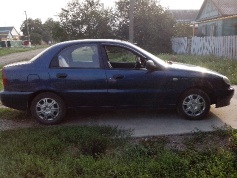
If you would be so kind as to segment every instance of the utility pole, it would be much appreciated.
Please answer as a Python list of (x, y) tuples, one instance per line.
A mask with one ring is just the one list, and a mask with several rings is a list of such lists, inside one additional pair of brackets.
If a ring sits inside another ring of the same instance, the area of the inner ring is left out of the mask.
[(132, 44), (134, 41), (134, 12), (135, 0), (130, 0), (129, 16), (129, 40)]
[(23, 12), (25, 12), (26, 20), (27, 32), (29, 44), (29, 47), (31, 47), (30, 35), (29, 30), (28, 20), (26, 11)]

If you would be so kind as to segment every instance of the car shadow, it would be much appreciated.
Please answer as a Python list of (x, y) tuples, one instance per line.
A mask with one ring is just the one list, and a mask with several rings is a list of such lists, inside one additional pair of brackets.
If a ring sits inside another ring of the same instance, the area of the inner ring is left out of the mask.
[(61, 125), (98, 125), (103, 125), (117, 127), (121, 129), (128, 129), (133, 130), (133, 136), (145, 136), (164, 135), (181, 134), (192, 133), (198, 131), (212, 131), (213, 129), (222, 127), (226, 124), (214, 113), (210, 111), (207, 117), (201, 120), (188, 120), (184, 118), (177, 114), (176, 110), (162, 110), (132, 109), (128, 110), (118, 109), (116, 110), (95, 110), (77, 111), (73, 110), (68, 112), (67, 118), (65, 120)]

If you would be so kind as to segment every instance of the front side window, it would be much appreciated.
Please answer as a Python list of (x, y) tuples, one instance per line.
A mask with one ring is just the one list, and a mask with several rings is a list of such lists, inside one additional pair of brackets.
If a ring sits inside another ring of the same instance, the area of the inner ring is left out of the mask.
[(104, 47), (108, 58), (108, 64), (110, 68), (114, 68), (133, 69), (138, 69), (143, 68), (144, 70), (145, 64), (145, 59), (138, 55), (134, 53), (128, 49), (118, 46), (106, 46)]
[(76, 68), (98, 68), (100, 67), (99, 62), (98, 48), (97, 45), (75, 45), (77, 46), (72, 46), (65, 49), (60, 52), (57, 57), (58, 64), (60, 68), (65, 68), (69, 67)]

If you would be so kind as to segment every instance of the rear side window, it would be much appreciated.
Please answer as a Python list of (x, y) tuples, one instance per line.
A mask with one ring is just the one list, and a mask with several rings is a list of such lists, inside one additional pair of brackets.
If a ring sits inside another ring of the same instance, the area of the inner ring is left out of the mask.
[(57, 57), (57, 61), (59, 65), (60, 68), (66, 68), (70, 67), (75, 68), (99, 68), (100, 66), (99, 60), (98, 49), (97, 45), (90, 44), (88, 45), (78, 45), (69, 47), (63, 50), (59, 53)]

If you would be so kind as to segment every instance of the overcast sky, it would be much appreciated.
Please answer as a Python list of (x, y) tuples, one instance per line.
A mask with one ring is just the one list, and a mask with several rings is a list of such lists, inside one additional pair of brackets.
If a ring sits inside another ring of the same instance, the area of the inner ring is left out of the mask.
[[(62, 7), (63, 8), (67, 6), (66, 5), (70, 0), (1, 0), (0, 21), (0, 25), (1, 27), (8, 26), (14, 26), (19, 33), (20, 31), (20, 27), (23, 22), (26, 18), (24, 11), (28, 12), (27, 13), (28, 18), (36, 19), (37, 18), (41, 19), (43, 23), (49, 18), (53, 18), (57, 21), (57, 17), (56, 15), (60, 12)], [(199, 9), (201, 6), (204, 0), (160, 0), (160, 4), (164, 7), (166, 7), (170, 9)], [(105, 4), (105, 6), (113, 6), (115, 0), (100, 0), (101, 2)]]

